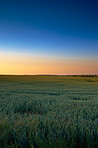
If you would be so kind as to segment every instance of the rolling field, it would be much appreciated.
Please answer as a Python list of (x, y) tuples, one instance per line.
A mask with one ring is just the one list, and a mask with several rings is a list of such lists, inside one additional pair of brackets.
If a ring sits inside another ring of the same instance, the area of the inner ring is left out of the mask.
[(90, 76), (85, 77), (75, 76), (0, 76), (0, 148), (97, 148), (98, 146), (98, 76), (94, 76), (90, 77)]

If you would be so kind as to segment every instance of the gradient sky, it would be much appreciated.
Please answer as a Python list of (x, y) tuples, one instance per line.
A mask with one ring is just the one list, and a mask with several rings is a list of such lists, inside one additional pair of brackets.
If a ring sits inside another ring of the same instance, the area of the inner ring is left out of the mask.
[(66, 74), (98, 74), (98, 0), (1, 0), (0, 3), (0, 74)]

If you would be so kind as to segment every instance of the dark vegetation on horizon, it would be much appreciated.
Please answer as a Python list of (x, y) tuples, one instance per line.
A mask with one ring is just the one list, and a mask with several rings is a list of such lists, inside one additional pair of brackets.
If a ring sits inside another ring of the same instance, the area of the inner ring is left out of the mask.
[(22, 76), (7, 76), (1, 75), (0, 78), (0, 148), (97, 148), (98, 146), (98, 75), (83, 76)]

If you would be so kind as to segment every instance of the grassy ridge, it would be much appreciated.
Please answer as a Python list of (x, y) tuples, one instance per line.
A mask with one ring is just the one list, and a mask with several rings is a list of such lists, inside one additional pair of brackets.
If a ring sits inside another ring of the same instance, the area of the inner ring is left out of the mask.
[(74, 147), (81, 148), (91, 148), (98, 147), (98, 76), (89, 77), (69, 76), (0, 76), (0, 148), (6, 148), (10, 147), (21, 148), (52, 148), (76, 148)]

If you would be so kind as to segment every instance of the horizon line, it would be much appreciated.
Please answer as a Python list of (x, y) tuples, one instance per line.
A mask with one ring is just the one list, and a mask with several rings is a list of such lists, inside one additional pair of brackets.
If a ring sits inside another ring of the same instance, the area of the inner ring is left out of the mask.
[(0, 76), (98, 76), (98, 74), (33, 74), (35, 75), (31, 74), (0, 74)]

